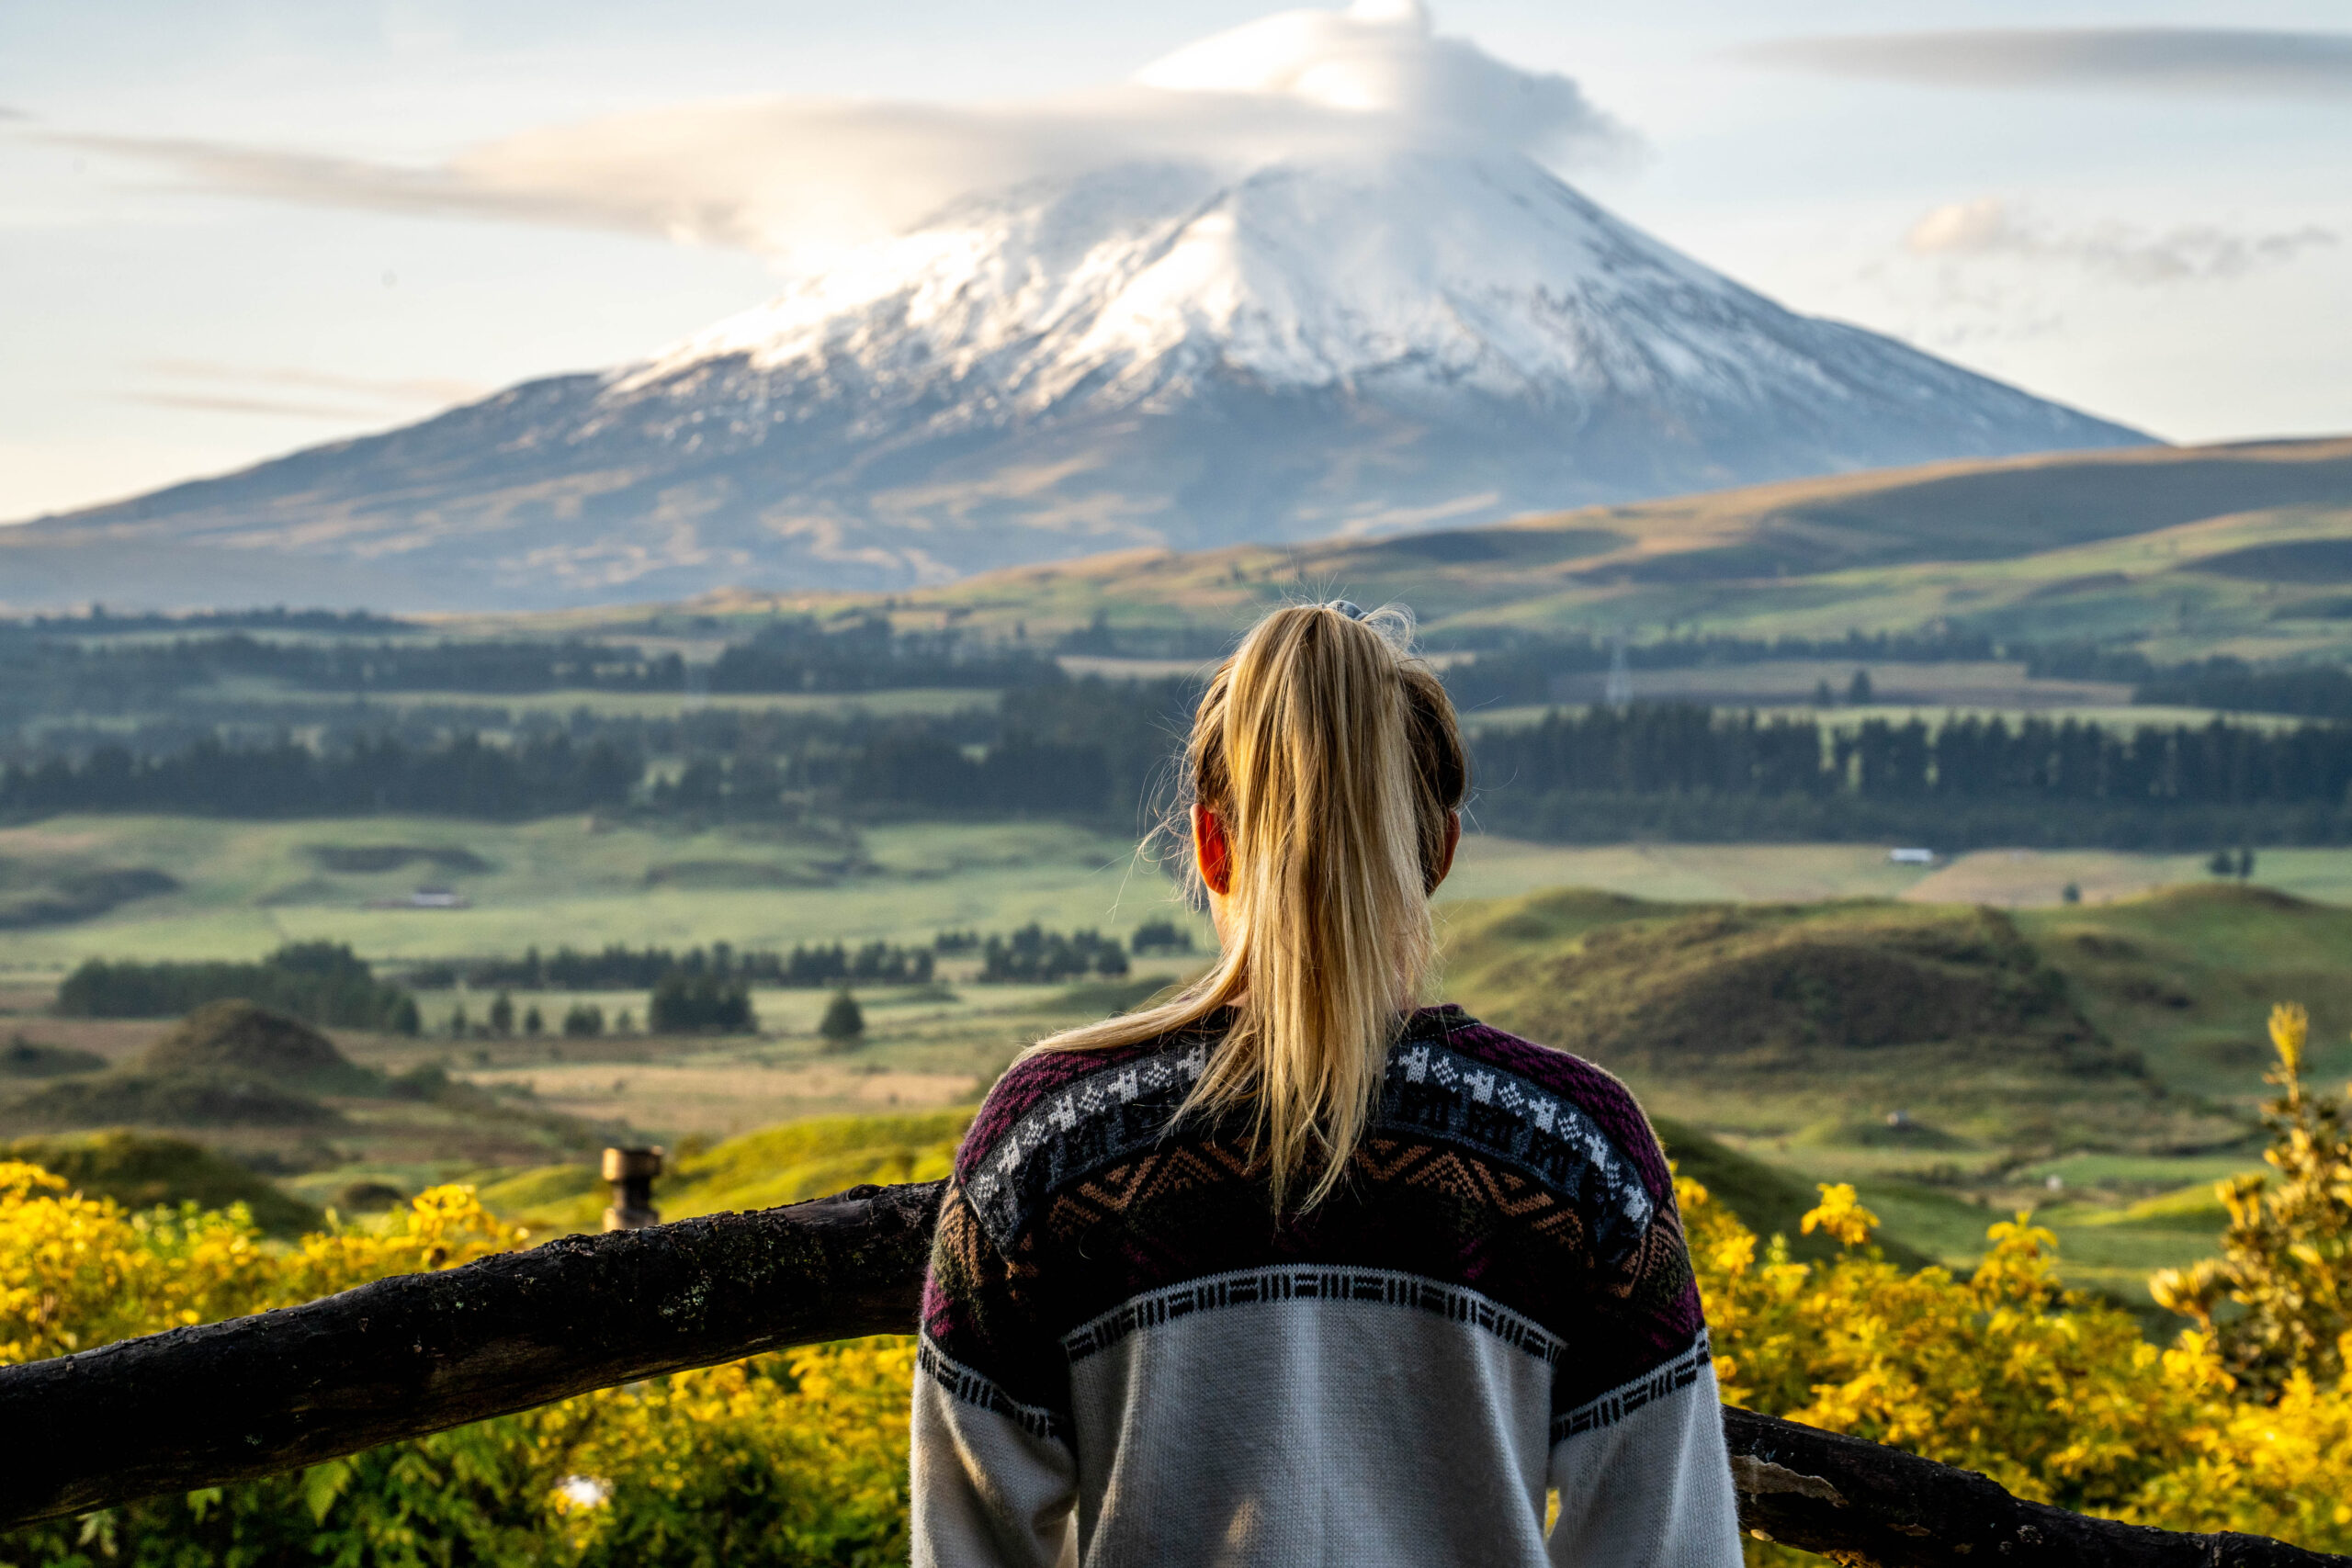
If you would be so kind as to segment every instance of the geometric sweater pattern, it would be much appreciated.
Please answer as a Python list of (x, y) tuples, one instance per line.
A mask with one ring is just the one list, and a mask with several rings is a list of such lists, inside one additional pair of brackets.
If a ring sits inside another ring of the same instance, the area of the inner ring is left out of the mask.
[[(1663, 1151), (1628, 1090), (1601, 1068), (1437, 1007), (1413, 1012), (1390, 1051), (1376, 1110), (1340, 1185), (1314, 1209), (1278, 1217), (1246, 1123), (1179, 1116), (1226, 1021), (1118, 1050), (1032, 1055), (999, 1080), (963, 1141), (944, 1202), (923, 1296), (914, 1423), (913, 1519), (917, 1562), (1571, 1562), (1732, 1568), (1740, 1557), (1704, 1322)], [(1560, 1493), (1561, 1528), (1543, 1538), (1546, 1490)]]

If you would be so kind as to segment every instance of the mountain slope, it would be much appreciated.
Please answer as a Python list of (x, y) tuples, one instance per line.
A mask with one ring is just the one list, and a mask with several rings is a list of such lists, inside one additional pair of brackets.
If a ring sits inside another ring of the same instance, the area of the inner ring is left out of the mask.
[[(326, 597), (363, 562), (377, 603), (401, 607), (521, 607), (678, 596), (716, 587), (897, 589), (1008, 565), (1148, 545), (1187, 548), (1488, 521), (1539, 509), (1940, 458), (2137, 444), (2144, 439), (1851, 327), (1794, 315), (1622, 223), (1518, 153), (1393, 151), (1283, 161), (1243, 174), (1160, 163), (1128, 164), (968, 201), (801, 281), (781, 298), (635, 367), (532, 382), (430, 421), (0, 535), (64, 595), (147, 603), (172, 591), (126, 572), (125, 548), (232, 553), (255, 566), (257, 598), (273, 574), (295, 573)], [(76, 553), (93, 579), (72, 593)]]

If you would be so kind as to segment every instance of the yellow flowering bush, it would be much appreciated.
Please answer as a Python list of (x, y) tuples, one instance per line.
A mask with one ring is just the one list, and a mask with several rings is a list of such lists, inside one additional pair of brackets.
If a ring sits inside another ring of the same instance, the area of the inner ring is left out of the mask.
[(401, 1222), (383, 1229), (344, 1228), (305, 1237), (290, 1251), (269, 1248), (243, 1210), (203, 1212), (193, 1206), (131, 1214), (112, 1201), (66, 1193), (63, 1181), (33, 1165), (0, 1161), (0, 1364), (47, 1358), (134, 1335), (243, 1314), (317, 1298), (386, 1275), (450, 1266), (514, 1245), (523, 1235), (483, 1210), (469, 1188), (442, 1187), (420, 1194)]
[[(2221, 1184), (2218, 1192), (2231, 1219), (2222, 1237), (2222, 1257), (2180, 1270), (2161, 1270), (2150, 1282), (2159, 1303), (2196, 1319), (2240, 1382), (2266, 1393), (2277, 1392), (2299, 1370), (2324, 1382), (2341, 1379), (2347, 1364), (2340, 1347), (2352, 1333), (2352, 1132), (2342, 1101), (2307, 1092), (2300, 1076), (2310, 1028), (2305, 1009), (2284, 1003), (2274, 1010), (2268, 1025), (2279, 1065), (2266, 1079), (2282, 1090), (2264, 1110), (2273, 1137), (2265, 1157), (2278, 1176), (2246, 1175)], [(2216, 1317), (2224, 1299), (2241, 1310), (2227, 1317)]]
[[(194, 1568), (216, 1563), (480, 1564), (876, 1564), (904, 1560), (907, 1405), (913, 1362), (911, 1340), (889, 1339), (817, 1347), (608, 1391), (254, 1483), (142, 1502), (0, 1538), (0, 1564)], [(0, 1364), (58, 1355), (133, 1335), (293, 1304), (387, 1275), (454, 1266), (527, 1239), (484, 1210), (469, 1187), (431, 1189), (389, 1224), (335, 1228), (282, 1247), (267, 1243), (242, 1211), (160, 1210), (141, 1214), (70, 1193), (57, 1178), (30, 1165), (0, 1163)]]
[[(2174, 1529), (2252, 1531), (2335, 1552), (2352, 1551), (2352, 1395), (2342, 1383), (2351, 1355), (2352, 1161), (2341, 1104), (2305, 1093), (2298, 1077), (2307, 1025), (2296, 1009), (2274, 1017), (2283, 1096), (2269, 1106), (2278, 1179), (2228, 1183), (2232, 1224), (2217, 1262), (2155, 1281), (2159, 1294), (2197, 1321), (2168, 1348), (2153, 1345), (2120, 1307), (2062, 1289), (2053, 1271), (2054, 1238), (2023, 1214), (1990, 1228), (1991, 1250), (1973, 1270), (1901, 1269), (1871, 1245), (1877, 1221), (1849, 1186), (1828, 1185), (1802, 1226), (1840, 1245), (1827, 1262), (1794, 1262), (1782, 1238), (1759, 1239), (1694, 1181), (1677, 1184), (1726, 1401), (1984, 1472), (2019, 1495)], [(616, 1389), (243, 1485), (147, 1501), (0, 1538), (0, 1564), (161, 1568), (312, 1562), (408, 1568), (463, 1564), (865, 1565), (904, 1561), (909, 1340), (891, 1338), (816, 1347)], [(76, 1196), (37, 1167), (0, 1163), (0, 1364), (63, 1353), (121, 1337), (288, 1304), (391, 1273), (447, 1267), (522, 1241), (462, 1187), (435, 1189), (396, 1220), (269, 1245), (240, 1211), (132, 1213)], [(1759, 1563), (1804, 1555), (1751, 1540)]]

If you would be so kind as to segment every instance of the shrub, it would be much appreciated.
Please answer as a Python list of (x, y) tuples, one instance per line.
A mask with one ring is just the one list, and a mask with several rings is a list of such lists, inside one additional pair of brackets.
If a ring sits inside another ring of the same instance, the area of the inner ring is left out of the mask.
[(836, 1046), (845, 1046), (862, 1038), (865, 1027), (862, 1010), (853, 995), (845, 987), (831, 998), (820, 1022), (818, 1032), (822, 1038)]
[[(2307, 1093), (2301, 1077), (2308, 1037), (2309, 1017), (2300, 1005), (2275, 1007), (2268, 1026), (2279, 1064), (2265, 1079), (2282, 1090), (2263, 1111), (2273, 1137), (2265, 1157), (2278, 1176), (2245, 1175), (2224, 1182), (2217, 1189), (2231, 1219), (2222, 1235), (2222, 1257), (2180, 1270), (2164, 1270), (2151, 1280), (2151, 1289), (2160, 1304), (2196, 1319), (2233, 1376), (2263, 1394), (2276, 1396), (2299, 1370), (2325, 1384), (2342, 1381), (2352, 1339), (2352, 1134), (2341, 1100)], [(2226, 1315), (2218, 1310), (2225, 1299), (2242, 1310)]]

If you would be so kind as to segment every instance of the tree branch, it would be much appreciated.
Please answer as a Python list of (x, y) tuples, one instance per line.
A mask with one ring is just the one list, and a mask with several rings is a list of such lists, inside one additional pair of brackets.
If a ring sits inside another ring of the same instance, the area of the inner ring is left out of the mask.
[[(153, 1495), (251, 1479), (631, 1381), (806, 1343), (912, 1329), (941, 1184), (854, 1190), (816, 1202), (554, 1242), (437, 1273), (393, 1277), (299, 1307), (136, 1339), (0, 1371), (0, 1430), (17, 1435), (17, 1460), (0, 1470), (0, 1529)], [(1723, 1412), (1745, 1526), (1785, 1544), (1889, 1568), (2352, 1568), (2352, 1559), (2312, 1553), (2257, 1536), (2179, 1534), (2113, 1523), (2016, 1499), (1988, 1479), (1878, 1445), (1728, 1407)]]

